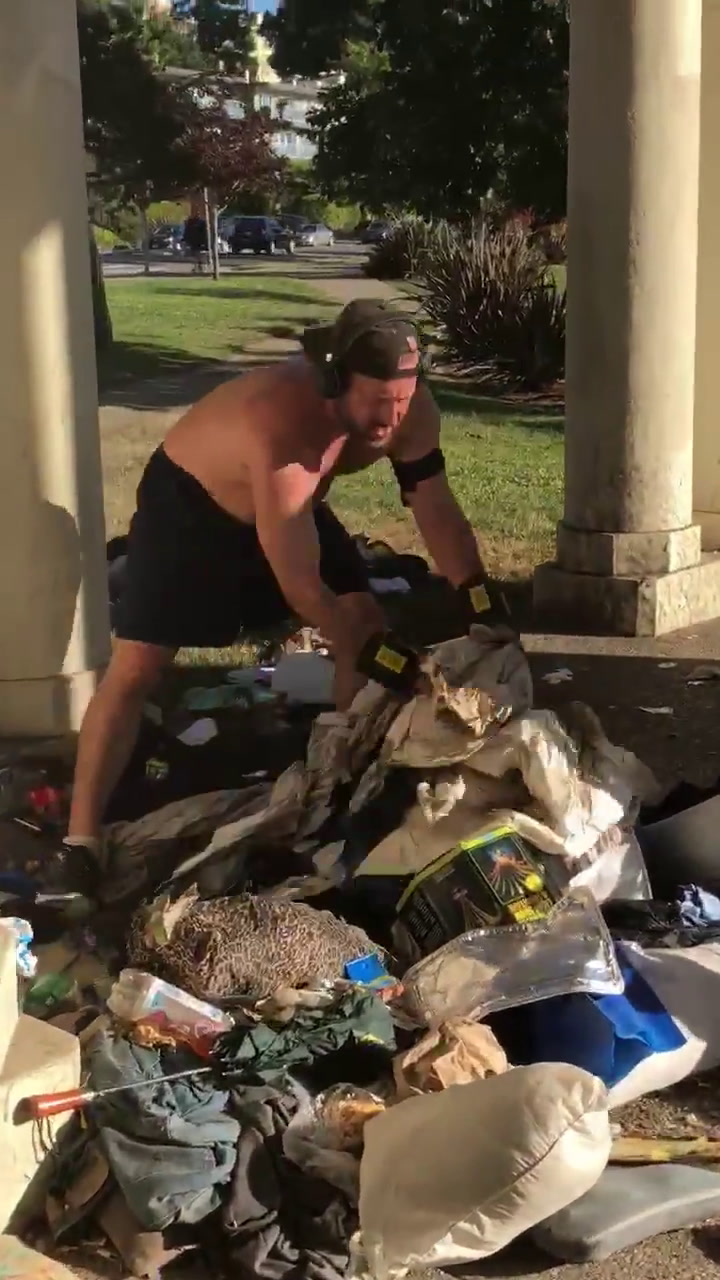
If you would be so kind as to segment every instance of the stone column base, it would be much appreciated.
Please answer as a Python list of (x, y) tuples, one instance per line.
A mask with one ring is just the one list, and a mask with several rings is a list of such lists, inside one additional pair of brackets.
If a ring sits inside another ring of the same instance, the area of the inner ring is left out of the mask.
[(0, 680), (0, 736), (11, 738), (48, 738), (59, 737), (79, 730), (86, 708), (96, 689), (103, 672), (102, 670), (90, 670), (71, 675), (50, 676), (33, 680)]
[(603, 576), (638, 577), (671, 573), (690, 568), (699, 563), (701, 552), (701, 527), (697, 524), (671, 530), (636, 533), (591, 531), (577, 529), (560, 522), (556, 531), (557, 562), (566, 571)]
[(697, 564), (676, 571), (642, 576), (603, 575), (569, 570), (556, 563), (546, 563), (537, 568), (534, 578), (534, 605), (537, 618), (550, 628), (584, 633), (626, 636), (658, 636), (720, 617), (720, 555), (703, 555)]

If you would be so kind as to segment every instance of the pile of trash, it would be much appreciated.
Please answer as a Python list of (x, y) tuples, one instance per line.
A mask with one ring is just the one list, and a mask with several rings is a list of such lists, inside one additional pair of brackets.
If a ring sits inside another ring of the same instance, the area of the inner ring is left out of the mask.
[[(195, 1249), (222, 1273), (329, 1280), (343, 1275), (397, 1280), (413, 1269), (458, 1265), (488, 1257), (526, 1233), (553, 1259), (598, 1259), (655, 1233), (706, 1219), (720, 1211), (720, 1173), (677, 1163), (678, 1150), (617, 1132), (612, 1109), (720, 1062), (720, 903), (706, 887), (679, 883), (663, 902), (653, 897), (653, 864), (644, 857), (638, 813), (659, 799), (654, 777), (634, 755), (610, 743), (590, 708), (570, 703), (562, 715), (534, 708), (531, 673), (518, 643), (477, 626), (468, 636), (438, 646), (423, 659), (423, 691), (404, 704), (370, 683), (346, 713), (323, 711), (314, 719), (306, 754), (274, 779), (190, 797), (106, 829), (105, 909), (90, 919), (63, 914), (40, 894), (19, 891), (17, 862), (2, 861), (0, 932), (11, 932), (24, 1013), (76, 1037), (82, 1056), (82, 1090), (24, 1096), (25, 1117), (52, 1148), (52, 1160), (30, 1220), (53, 1246), (109, 1239), (133, 1275), (153, 1277), (182, 1250)], [(321, 654), (307, 653), (312, 702), (322, 693)]]

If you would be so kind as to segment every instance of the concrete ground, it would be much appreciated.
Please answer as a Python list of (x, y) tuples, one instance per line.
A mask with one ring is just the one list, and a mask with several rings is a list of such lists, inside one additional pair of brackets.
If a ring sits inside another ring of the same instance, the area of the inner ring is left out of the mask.
[[(697, 681), (697, 667), (716, 667), (720, 677), (720, 620), (655, 641), (535, 634), (529, 626), (526, 641), (536, 679), (537, 705), (558, 706), (569, 699), (580, 699), (596, 709), (611, 740), (632, 749), (650, 765), (665, 784), (683, 778), (708, 785), (720, 775), (720, 678), (711, 676)], [(679, 1273), (697, 1280), (718, 1276), (720, 1257), (720, 1226), (710, 1225), (661, 1237), (597, 1265), (553, 1267), (537, 1252), (521, 1246), (478, 1266), (474, 1275), (504, 1277), (542, 1277), (546, 1280), (625, 1280), (629, 1273), (637, 1280), (670, 1280)], [(133, 389), (132, 406), (126, 396), (108, 399), (101, 412), (108, 481), (112, 484), (112, 436), (117, 432), (135, 439), (138, 456), (147, 456), (185, 404), (197, 398), (206, 387), (190, 374)], [(273, 261), (246, 259), (248, 273), (270, 272), (307, 280), (341, 304), (355, 296), (394, 296), (393, 288), (360, 276), (360, 246), (343, 244), (334, 250)], [(659, 1126), (670, 1123), (677, 1135), (689, 1113), (698, 1115), (703, 1101), (713, 1106), (718, 1090), (713, 1080), (702, 1089), (693, 1085), (660, 1102), (643, 1103), (642, 1122), (657, 1114)], [(230, 377), (245, 364), (263, 362), (291, 350), (295, 344), (266, 339), (225, 372)], [(174, 273), (188, 269), (175, 263), (159, 264), (158, 270)], [(113, 274), (129, 270), (122, 262), (112, 267)], [(106, 1260), (99, 1274), (108, 1274)]]

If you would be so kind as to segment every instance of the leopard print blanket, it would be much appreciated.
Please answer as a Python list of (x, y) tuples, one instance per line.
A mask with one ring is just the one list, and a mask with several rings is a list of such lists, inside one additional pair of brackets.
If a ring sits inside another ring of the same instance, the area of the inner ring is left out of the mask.
[(344, 966), (353, 959), (380, 951), (363, 930), (305, 904), (248, 895), (236, 897), (193, 901), (176, 922), (167, 941), (156, 942), (147, 926), (152, 908), (145, 907), (133, 916), (128, 944), (128, 963), (164, 979), (205, 1000), (236, 998), (257, 1001), (273, 995), (279, 988), (302, 988), (319, 981), (343, 978)]

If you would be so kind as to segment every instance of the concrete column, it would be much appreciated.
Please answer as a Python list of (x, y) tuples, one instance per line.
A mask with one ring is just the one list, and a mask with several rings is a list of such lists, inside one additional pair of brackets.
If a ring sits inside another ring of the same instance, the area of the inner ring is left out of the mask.
[(720, 0), (704, 0), (701, 101), (698, 278), (695, 384), (694, 457), (694, 517), (702, 527), (703, 545), (708, 550), (720, 550), (720, 410), (718, 357), (720, 350), (720, 199)]
[(699, 527), (692, 524), (692, 482), (699, 155), (702, 0), (571, 0), (568, 313), (565, 512), (558, 530), (556, 563), (538, 569), (534, 593), (538, 610), (579, 628), (630, 635), (658, 634), (720, 613), (720, 566), (701, 563)]
[(77, 727), (109, 651), (103, 503), (99, 440), (75, 0), (27, 0), (0, 6), (0, 165), (3, 175), (0, 226), (0, 735), (60, 734)]

